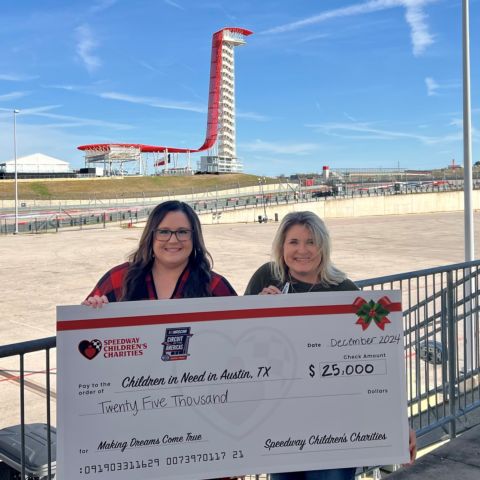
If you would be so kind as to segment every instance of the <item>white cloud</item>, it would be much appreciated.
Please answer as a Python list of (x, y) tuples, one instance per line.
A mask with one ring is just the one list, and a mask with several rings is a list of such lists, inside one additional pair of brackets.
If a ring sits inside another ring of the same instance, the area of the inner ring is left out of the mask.
[(254, 140), (256, 141), (239, 144), (239, 148), (246, 151), (253, 152), (272, 154), (276, 155), (281, 154), (307, 155), (319, 149), (319, 145), (311, 143), (294, 143), (268, 142), (258, 139)]
[(98, 90), (99, 86), (101, 86), (103, 82), (94, 82), (93, 84), (87, 85), (62, 84), (48, 84), (42, 85), (42, 88), (49, 88), (63, 90), (71, 92), (92, 93)]
[(15, 91), (6, 94), (0, 95), (0, 101), (11, 101), (20, 98), (22, 98), (30, 94), (30, 92), (24, 91)]
[(453, 118), (449, 123), (449, 125), (453, 126), (457, 126), (458, 127), (463, 128), (463, 119), (459, 118)]
[(164, 0), (164, 3), (171, 6), (181, 10), (185, 10), (185, 8), (176, 2), (175, 2), (172, 0)]
[(321, 39), (327, 38), (331, 35), (323, 33), (322, 33), (321, 34), (317, 34), (307, 35), (298, 39), (297, 43), (300, 44), (318, 40)]
[(275, 27), (260, 33), (267, 34), (272, 34), (283, 33), (296, 30), (307, 26), (322, 23), (328, 20), (344, 17), (363, 14), (385, 9), (393, 6), (397, 6), (401, 0), (374, 0), (358, 5), (354, 5), (326, 11), (316, 15), (297, 21)]
[(73, 85), (44, 85), (44, 88), (48, 88), (59, 89), (63, 90), (72, 91), (81, 90), (81, 87), (77, 87)]
[(228, 12), (225, 8), (221, 2), (216, 1), (210, 2), (203, 0), (200, 2), (195, 2), (197, 3), (196, 7), (200, 8), (205, 9), (219, 10), (225, 17), (232, 21), (236, 21), (237, 17)]
[(318, 132), (331, 136), (353, 140), (391, 140), (408, 139), (418, 141), (426, 145), (433, 145), (435, 144), (460, 140), (462, 136), (461, 132), (457, 132), (453, 134), (449, 134), (442, 136), (431, 136), (421, 135), (413, 133), (400, 131), (386, 130), (375, 128), (368, 123), (362, 123), (330, 123), (306, 125)]
[(430, 96), (434, 96), (438, 94), (438, 90), (439, 86), (437, 82), (431, 77), (427, 77), (425, 78), (425, 82), (427, 89), (427, 95)]
[(440, 90), (458, 89), (462, 87), (461, 83), (459, 82), (444, 83), (440, 84), (431, 77), (426, 77), (425, 82), (427, 89), (427, 96), (434, 96), (439, 95)]
[(434, 38), (429, 32), (426, 22), (427, 16), (424, 12), (423, 7), (430, 3), (438, 2), (440, 0), (371, 0), (364, 3), (325, 11), (319, 14), (297, 21), (275, 27), (262, 32), (264, 34), (277, 34), (297, 30), (312, 25), (314, 25), (338, 18), (347, 17), (366, 14), (398, 7), (404, 7), (406, 10), (405, 18), (411, 29), (411, 38), (414, 55), (419, 55), (424, 52), (426, 48), (434, 42)]
[(239, 118), (243, 118), (261, 122), (265, 122), (270, 120), (270, 117), (260, 114), (253, 112), (245, 112), (237, 111), (236, 113), (236, 117)]
[(11, 74), (6, 73), (8, 74), (0, 74), (0, 80), (6, 81), (17, 82), (22, 82), (32, 80), (38, 78), (38, 76), (25, 75), (17, 74)]
[(61, 105), (45, 105), (47, 106), (42, 106), (29, 108), (21, 109), (19, 113), (21, 116), (30, 115), (47, 112), (61, 107)]
[(426, 23), (427, 16), (422, 7), (430, 0), (404, 0), (406, 11), (405, 18), (411, 29), (411, 39), (413, 47), (413, 52), (415, 56), (417, 56), (423, 53), (427, 47), (434, 43), (434, 37), (429, 33), (427, 24)]
[(105, 10), (110, 8), (117, 3), (118, 0), (97, 0), (92, 7), (88, 10), (92, 13), (97, 13)]
[(187, 102), (180, 102), (152, 97), (145, 97), (137, 96), (115, 92), (103, 92), (98, 95), (102, 98), (123, 101), (131, 103), (145, 105), (156, 108), (190, 111), (200, 113), (207, 113), (207, 108)]
[(96, 127), (108, 128), (116, 130), (127, 130), (132, 128), (131, 125), (112, 122), (96, 119), (77, 117), (52, 113), (49, 113), (49, 111), (60, 107), (60, 105), (50, 105), (46, 106), (20, 110), (19, 114), (23, 117), (34, 116), (58, 121), (55, 123), (37, 125), (46, 128), (60, 128), (83, 127), (91, 126)]
[(140, 64), (138, 65), (140, 65), (146, 69), (151, 71), (155, 73), (159, 73), (159, 70), (146, 61), (141, 60), (137, 62)]
[(102, 63), (99, 57), (93, 54), (93, 50), (98, 46), (98, 43), (94, 37), (89, 25), (81, 25), (75, 29), (77, 40), (76, 52), (89, 72), (92, 73), (100, 67)]
[(348, 113), (347, 112), (343, 112), (343, 115), (349, 120), (353, 122), (356, 122), (357, 121), (356, 118), (355, 118)]
[[(449, 123), (450, 126), (454, 126), (459, 128), (463, 130), (463, 119), (461, 118), (453, 118)], [(473, 139), (473, 140), (477, 140), (478, 138), (479, 132), (475, 127), (471, 126), (471, 131)]]

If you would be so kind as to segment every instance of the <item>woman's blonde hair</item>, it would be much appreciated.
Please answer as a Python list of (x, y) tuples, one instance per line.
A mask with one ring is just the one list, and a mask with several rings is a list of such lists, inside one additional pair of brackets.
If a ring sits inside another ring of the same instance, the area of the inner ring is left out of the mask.
[(318, 270), (318, 281), (322, 286), (337, 285), (346, 279), (346, 274), (335, 267), (331, 261), (331, 242), (329, 233), (325, 224), (317, 215), (309, 211), (289, 212), (282, 220), (274, 238), (272, 246), (272, 272), (282, 283), (288, 280), (289, 276), (289, 269), (285, 262), (283, 252), (286, 235), (290, 228), (296, 225), (301, 225), (307, 228), (311, 231), (314, 241), (321, 251), (321, 261)]

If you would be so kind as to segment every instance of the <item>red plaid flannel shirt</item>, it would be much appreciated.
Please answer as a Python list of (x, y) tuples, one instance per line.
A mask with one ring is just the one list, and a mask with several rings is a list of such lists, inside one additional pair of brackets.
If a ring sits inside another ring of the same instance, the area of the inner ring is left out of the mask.
[[(109, 302), (119, 302), (122, 295), (123, 283), (129, 264), (130, 263), (126, 262), (113, 268), (104, 274), (87, 298), (97, 295), (100, 296), (104, 295), (108, 298)], [(237, 296), (236, 292), (226, 279), (215, 272), (211, 272), (211, 277), (210, 288), (213, 296)], [(171, 298), (183, 298), (184, 287), (189, 276), (188, 266), (180, 276)], [(155, 288), (151, 271), (145, 276), (146, 288), (146, 295), (145, 300), (153, 300), (158, 299)]]

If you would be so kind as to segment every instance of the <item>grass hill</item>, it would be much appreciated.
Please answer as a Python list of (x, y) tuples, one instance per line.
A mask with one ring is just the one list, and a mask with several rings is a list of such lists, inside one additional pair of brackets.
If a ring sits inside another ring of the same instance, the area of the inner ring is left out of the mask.
[[(222, 175), (166, 176), (151, 176), (145, 177), (137, 176), (64, 179), (18, 180), (18, 195), (21, 200), (43, 199), (62, 200), (68, 199), (121, 198), (148, 197), (181, 194), (197, 193), (211, 191), (258, 185), (260, 176), (247, 174), (226, 174)], [(14, 180), (0, 180), (0, 200), (14, 199)], [(277, 179), (265, 177), (265, 183), (278, 183)]]

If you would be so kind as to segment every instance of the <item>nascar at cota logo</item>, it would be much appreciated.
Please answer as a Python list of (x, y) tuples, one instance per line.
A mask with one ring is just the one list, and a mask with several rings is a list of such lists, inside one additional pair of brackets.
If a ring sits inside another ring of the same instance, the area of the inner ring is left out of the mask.
[(167, 328), (165, 334), (165, 339), (162, 343), (163, 347), (163, 354), (161, 358), (164, 361), (185, 360), (189, 357), (188, 351), (189, 341), (193, 334), (190, 332), (192, 327), (182, 327), (178, 328)]
[(103, 349), (103, 357), (109, 359), (125, 357), (141, 356), (148, 347), (147, 343), (141, 343), (139, 337), (127, 338), (102, 339), (104, 340), (102, 341), (98, 339), (88, 340), (83, 340), (79, 343), (78, 348), (79, 352), (88, 360), (94, 360)]

